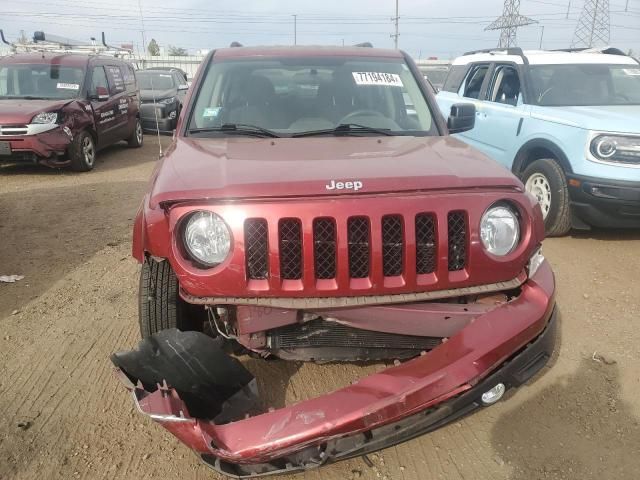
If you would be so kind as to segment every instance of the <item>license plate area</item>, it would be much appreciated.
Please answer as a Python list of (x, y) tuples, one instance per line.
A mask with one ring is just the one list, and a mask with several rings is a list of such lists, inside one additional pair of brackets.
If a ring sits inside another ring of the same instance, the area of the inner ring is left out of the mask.
[(11, 150), (11, 146), (10, 142), (6, 141), (0, 141), (0, 155), (11, 155), (12, 151)]

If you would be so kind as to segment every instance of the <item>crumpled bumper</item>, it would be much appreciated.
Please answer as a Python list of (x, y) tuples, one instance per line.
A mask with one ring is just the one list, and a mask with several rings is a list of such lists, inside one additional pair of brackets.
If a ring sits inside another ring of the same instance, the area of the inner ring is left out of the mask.
[[(237, 372), (223, 380), (226, 393), (198, 416), (188, 409), (200, 408), (190, 398), (192, 391), (181, 391), (170, 381), (156, 381), (156, 386), (140, 380), (145, 377), (159, 379), (165, 372), (153, 362), (142, 369), (135, 356), (122, 360), (135, 351), (112, 356), (121, 377), (132, 392), (139, 410), (161, 424), (198, 453), (207, 464), (227, 475), (240, 478), (305, 470), (329, 462), (360, 455), (404, 441), (434, 429), (479, 407), (481, 395), (501, 381), (507, 388), (519, 386), (543, 367), (552, 354), (555, 340), (555, 288), (553, 274), (545, 261), (533, 277), (522, 286), (521, 293), (516, 299), (480, 317), (435, 349), (421, 356), (358, 381), (343, 389), (281, 409), (255, 414), (256, 398), (255, 380)], [(193, 350), (189, 356), (175, 346), (169, 345), (179, 363), (183, 362), (190, 375), (202, 376), (199, 369), (209, 372), (213, 366), (202, 361)], [(227, 356), (232, 370), (242, 366)]]

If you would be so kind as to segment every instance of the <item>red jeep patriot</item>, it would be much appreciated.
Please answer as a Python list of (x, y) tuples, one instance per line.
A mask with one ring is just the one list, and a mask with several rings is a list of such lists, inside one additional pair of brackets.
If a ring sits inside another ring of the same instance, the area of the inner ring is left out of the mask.
[[(440, 116), (433, 95), (412, 60), (403, 52), (354, 47), (344, 48), (297, 47), (243, 48), (218, 49), (206, 58), (195, 80), (179, 122), (175, 141), (156, 169), (134, 226), (133, 256), (142, 264), (140, 283), (140, 325), (143, 339), (137, 349), (111, 357), (139, 410), (164, 426), (219, 472), (238, 478), (303, 470), (386, 447), (422, 434), (501, 398), (506, 390), (523, 384), (545, 365), (554, 348), (555, 320), (554, 277), (540, 250), (545, 230), (539, 205), (507, 170), (447, 134), (473, 128), (475, 113), (473, 105), (455, 104), (447, 122)], [(329, 394), (278, 409), (260, 404), (255, 379), (229, 351), (265, 358), (323, 362), (390, 361), (390, 367)]]
[(127, 141), (130, 147), (141, 147), (143, 136), (139, 115), (139, 98), (134, 71), (131, 65), (119, 58), (82, 54), (40, 52), (15, 54), (0, 58), (0, 163), (19, 162), (39, 163), (54, 167), (68, 166), (77, 171), (87, 171), (93, 169), (97, 150), (123, 140)]

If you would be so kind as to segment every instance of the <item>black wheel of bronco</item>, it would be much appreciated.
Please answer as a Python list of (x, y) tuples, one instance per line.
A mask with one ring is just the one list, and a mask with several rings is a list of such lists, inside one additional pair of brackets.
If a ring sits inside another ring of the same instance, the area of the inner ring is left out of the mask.
[(546, 235), (550, 237), (567, 235), (571, 228), (570, 202), (566, 178), (560, 165), (554, 159), (540, 159), (531, 163), (525, 170), (522, 177), (526, 190), (537, 198), (542, 210), (545, 225)]
[(189, 304), (180, 298), (178, 280), (168, 261), (157, 262), (153, 260), (146, 260), (142, 266), (139, 287), (139, 320), (141, 335), (144, 339), (161, 330), (176, 328), (183, 331), (202, 330), (202, 324), (204, 309)]
[(140, 119), (136, 118), (136, 123), (131, 135), (127, 141), (129, 147), (133, 148), (137, 148), (142, 147), (143, 143), (143, 130), (142, 125)]
[(71, 168), (75, 171), (84, 172), (92, 170), (95, 164), (96, 150), (94, 139), (90, 133), (86, 131), (82, 131), (74, 138), (69, 148), (69, 156), (71, 163)]

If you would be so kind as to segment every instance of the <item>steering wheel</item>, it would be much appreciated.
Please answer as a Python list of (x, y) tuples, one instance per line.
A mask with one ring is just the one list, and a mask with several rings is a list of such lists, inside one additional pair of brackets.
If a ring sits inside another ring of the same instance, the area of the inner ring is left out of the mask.
[(363, 117), (371, 117), (373, 116), (387, 118), (383, 114), (377, 111), (371, 110), (361, 109), (363, 110), (357, 110), (350, 113), (343, 117), (339, 122), (339, 124), (348, 124), (352, 118)]

